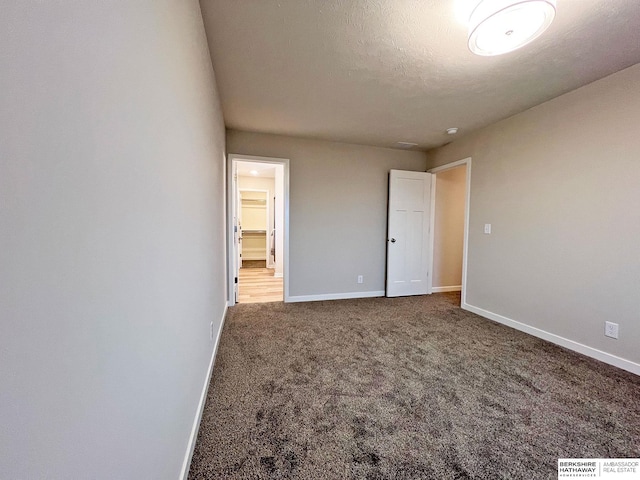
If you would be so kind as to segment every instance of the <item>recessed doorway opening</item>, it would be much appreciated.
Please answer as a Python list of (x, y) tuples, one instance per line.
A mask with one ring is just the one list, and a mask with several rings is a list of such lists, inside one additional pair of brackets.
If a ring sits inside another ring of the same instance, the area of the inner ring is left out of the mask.
[(229, 222), (228, 226), (229, 246), (229, 304), (288, 301), (288, 160), (263, 157), (245, 156), (231, 154), (229, 158)]
[(431, 263), (433, 273), (431, 277), (431, 292), (444, 292), (461, 291), (461, 304), (466, 304), (467, 253), (471, 178), (471, 157), (454, 162), (429, 170), (433, 174), (432, 193), (431, 242)]

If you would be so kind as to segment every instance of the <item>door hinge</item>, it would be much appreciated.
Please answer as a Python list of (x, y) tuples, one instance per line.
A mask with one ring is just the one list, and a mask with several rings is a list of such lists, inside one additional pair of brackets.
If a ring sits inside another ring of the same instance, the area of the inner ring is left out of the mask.
[(235, 277), (234, 279), (234, 283), (237, 284), (238, 282), (238, 277)]

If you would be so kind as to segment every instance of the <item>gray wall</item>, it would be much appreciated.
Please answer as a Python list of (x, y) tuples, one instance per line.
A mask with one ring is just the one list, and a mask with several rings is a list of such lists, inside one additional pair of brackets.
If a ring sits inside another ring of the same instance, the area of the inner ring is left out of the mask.
[[(429, 154), (430, 167), (473, 156), (472, 165), (467, 303), (633, 362), (640, 363), (640, 310), (638, 303), (640, 288), (640, 155), (640, 65), (636, 65), (467, 136)], [(620, 340), (614, 340), (603, 336), (605, 319), (620, 323)], [(483, 235), (483, 223), (493, 224), (493, 235)]]
[(224, 127), (198, 4), (195, 0), (138, 0), (130, 2), (4, 2), (0, 19), (0, 251), (0, 478), (36, 478), (175, 479), (179, 475), (214, 344), (209, 338), (209, 323), (220, 323), (225, 297), (225, 260), (223, 188)]
[[(388, 193), (388, 173), (390, 169), (424, 171), (426, 162), (424, 153), (304, 139), (275, 135), (259, 134), (227, 130), (227, 149), (229, 153), (285, 158), (290, 159), (290, 296), (298, 296), (383, 291), (385, 286), (387, 199)], [(364, 284), (356, 284), (359, 273), (364, 276)]]
[(433, 279), (433, 287), (445, 287), (460, 286), (462, 282), (462, 267), (465, 213), (466, 189), (466, 164), (455, 168), (446, 170), (436, 173), (436, 194), (434, 228)]

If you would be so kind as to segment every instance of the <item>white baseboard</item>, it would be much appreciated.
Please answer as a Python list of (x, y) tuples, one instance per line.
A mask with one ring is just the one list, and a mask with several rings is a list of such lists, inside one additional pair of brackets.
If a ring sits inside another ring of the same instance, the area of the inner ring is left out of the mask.
[(432, 293), (454, 292), (457, 292), (462, 290), (462, 286), (461, 285), (458, 285), (454, 286), (448, 286), (436, 287), (432, 287)]
[(274, 273), (274, 278), (283, 278), (283, 273)]
[(200, 398), (188, 444), (179, 479), (183, 480), (187, 480), (200, 424), (205, 404), (210, 381), (217, 351), (228, 307), (228, 302), (225, 302), (225, 306), (215, 340), (212, 354)]
[(471, 305), (463, 303), (461, 307), (466, 310), (518, 330), (574, 351), (635, 374), (640, 376), (640, 364), (622, 358), (579, 343), (537, 328)]
[(385, 291), (369, 291), (367, 292), (356, 292), (340, 293), (328, 294), (312, 295), (294, 296), (290, 296), (284, 300), (289, 303), (331, 300), (347, 299), (362, 298), (381, 297), (385, 295)]

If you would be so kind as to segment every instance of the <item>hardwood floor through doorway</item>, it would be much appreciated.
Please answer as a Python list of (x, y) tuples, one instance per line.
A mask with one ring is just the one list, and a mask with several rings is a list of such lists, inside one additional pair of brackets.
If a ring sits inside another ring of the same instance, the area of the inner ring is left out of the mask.
[(274, 269), (262, 268), (240, 268), (239, 282), (238, 303), (251, 303), (274, 302), (283, 301), (283, 279), (274, 277)]

